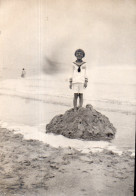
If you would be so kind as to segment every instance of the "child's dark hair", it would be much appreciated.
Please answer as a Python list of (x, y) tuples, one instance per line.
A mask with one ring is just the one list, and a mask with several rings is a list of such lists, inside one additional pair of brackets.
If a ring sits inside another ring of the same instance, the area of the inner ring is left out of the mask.
[(83, 53), (83, 57), (85, 57), (85, 52), (81, 49), (77, 49), (75, 52), (75, 57), (77, 52), (82, 52)]

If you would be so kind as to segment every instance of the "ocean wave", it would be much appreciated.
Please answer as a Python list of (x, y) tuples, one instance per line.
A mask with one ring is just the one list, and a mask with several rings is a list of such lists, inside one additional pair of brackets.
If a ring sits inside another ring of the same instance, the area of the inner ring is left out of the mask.
[[(90, 102), (91, 101), (106, 103), (108, 103), (120, 105), (128, 105), (136, 107), (134, 106), (136, 106), (136, 102), (133, 98), (133, 100), (127, 100), (129, 101), (124, 100), (112, 99), (98, 99), (88, 98), (90, 99), (85, 99), (85, 100)], [(64, 93), (59, 93), (55, 94), (51, 93), (50, 94), (45, 92), (46, 91), (41, 91), (40, 92), (39, 87), (43, 88), (45, 86), (30, 86), (34, 88), (38, 87), (37, 91), (36, 89), (33, 89), (33, 93), (36, 95), (37, 93), (40, 97), (40, 95), (43, 96), (50, 96), (50, 97), (52, 96), (60, 98), (71, 99), (72, 99), (71, 96), (72, 95), (64, 95)], [(1, 88), (3, 87), (0, 87), (0, 90), (3, 91), (6, 93), (2, 93), (5, 94), (5, 95), (9, 93), (7, 93), (4, 91), (8, 91), (12, 92), (12, 93), (14, 97), (15, 92), (17, 95), (17, 93), (21, 93), (28, 94), (30, 90), (31, 89), (27, 89), (26, 91), (26, 89), (18, 91), (20, 90), (16, 89), (13, 89), (5, 87)], [(47, 88), (50, 90), (50, 87)], [(31, 91), (32, 93), (32, 88)]]
[(125, 105), (136, 106), (136, 101), (135, 100), (131, 101), (123, 101), (122, 99), (122, 101), (115, 99), (100, 99), (102, 100), (98, 99), (85, 99), (89, 101), (92, 100), (90, 101), (95, 101), (99, 102), (108, 103), (120, 105)]
[(42, 141), (42, 142), (50, 145), (53, 147), (57, 148), (61, 147), (66, 148), (70, 148), (68, 147), (74, 148), (82, 152), (83, 153), (87, 153), (91, 152), (95, 153), (96, 152), (100, 152), (104, 150), (109, 150), (120, 155), (124, 152), (122, 151), (129, 151), (131, 152), (131, 156), (135, 156), (135, 150), (128, 148), (123, 150), (109, 142), (105, 141), (87, 141), (75, 139), (70, 139), (60, 135), (49, 134), (45, 133), (45, 125), (42, 124), (38, 126), (28, 126), (21, 124), (10, 124), (6, 122), (0, 121), (0, 126), (1, 128), (5, 128), (9, 130), (14, 132), (16, 134), (20, 133), (21, 134), (25, 137), (24, 138), (28, 140), (31, 139)]
[[(72, 107), (72, 100), (73, 98), (65, 96), (56, 95), (42, 94), (41, 95), (44, 95), (44, 97), (40, 97), (40, 95), (41, 94), (36, 95), (35, 93), (35, 96), (30, 94), (20, 94), (4, 93), (0, 93), (0, 96), (6, 96), (17, 97), (23, 99), (31, 100), (34, 101), (38, 101), (51, 104), (60, 105), (71, 107)], [(134, 107), (129, 108), (125, 109), (120, 107), (117, 108), (112, 105), (119, 102), (112, 102), (108, 100), (92, 100), (86, 99), (83, 101), (87, 104), (91, 104), (95, 106), (94, 107), (98, 110), (110, 112), (117, 112), (129, 115), (129, 114), (134, 115), (136, 114), (136, 108)], [(103, 103), (99, 105), (98, 102)], [(130, 103), (130, 106), (134, 106), (136, 105), (131, 105)], [(107, 106), (107, 104), (111, 104)]]
[[(123, 85), (127, 86), (131, 86), (134, 87), (132, 86), (136, 87), (136, 84), (135, 85), (136, 82), (135, 80), (133, 83), (123, 83), (125, 82), (121, 83), (117, 83), (107, 82), (109, 83), (103, 82), (94, 82), (94, 84), (98, 85), (102, 85), (106, 86), (104, 85), (109, 86), (109, 85), (116, 86), (123, 86), (121, 85), (125, 86)], [(134, 82), (135, 82), (135, 83), (134, 83)]]

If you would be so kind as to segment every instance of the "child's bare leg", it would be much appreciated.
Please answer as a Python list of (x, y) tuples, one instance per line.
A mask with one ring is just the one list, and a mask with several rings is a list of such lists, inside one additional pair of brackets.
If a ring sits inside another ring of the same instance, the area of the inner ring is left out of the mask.
[(79, 93), (79, 107), (82, 107), (83, 105), (83, 93)]
[(75, 111), (77, 107), (77, 103), (78, 93), (74, 93), (73, 106), (74, 104), (74, 109)]

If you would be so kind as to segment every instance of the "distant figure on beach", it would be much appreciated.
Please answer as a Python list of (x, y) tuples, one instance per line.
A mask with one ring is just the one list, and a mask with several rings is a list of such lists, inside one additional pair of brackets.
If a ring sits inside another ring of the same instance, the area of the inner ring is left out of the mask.
[(24, 68), (23, 67), (21, 77), (24, 78), (26, 74), (26, 72)]
[(75, 51), (75, 55), (77, 59), (74, 63), (73, 68), (73, 74), (69, 81), (70, 83), (69, 87), (71, 88), (69, 89), (73, 89), (74, 93), (74, 97), (73, 101), (74, 111), (78, 110), (77, 109), (77, 100), (79, 96), (79, 107), (82, 107), (83, 103), (83, 94), (84, 90), (87, 86), (88, 79), (86, 75), (86, 67), (85, 63), (87, 63), (83, 61), (82, 58), (85, 57), (85, 53), (82, 49), (78, 49)]

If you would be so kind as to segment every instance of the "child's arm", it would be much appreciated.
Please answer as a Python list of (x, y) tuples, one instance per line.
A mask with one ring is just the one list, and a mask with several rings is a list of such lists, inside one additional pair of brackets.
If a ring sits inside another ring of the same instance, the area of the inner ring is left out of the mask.
[(72, 76), (69, 80), (70, 84), (69, 83), (69, 88), (72, 89), (72, 84), (74, 71), (74, 67), (73, 65)]
[(87, 87), (88, 79), (86, 77), (85, 80), (84, 87), (86, 88)]
[(72, 89), (72, 78), (69, 79), (70, 85), (69, 83), (69, 88)]
[(87, 75), (86, 74), (86, 65), (85, 68), (85, 80), (84, 87), (86, 88), (87, 87), (88, 79)]

